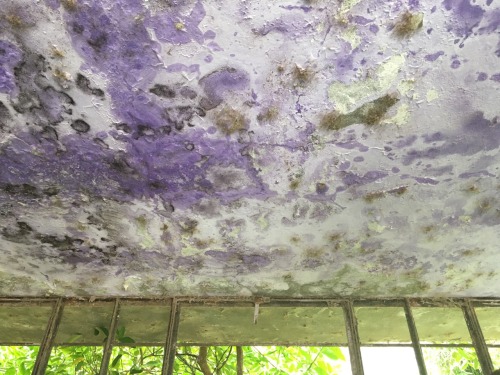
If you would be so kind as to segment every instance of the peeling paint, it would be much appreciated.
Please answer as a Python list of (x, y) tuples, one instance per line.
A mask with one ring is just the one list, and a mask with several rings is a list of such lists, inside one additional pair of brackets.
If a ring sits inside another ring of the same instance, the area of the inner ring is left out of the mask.
[(428, 0), (410, 3), (350, 0), (332, 3), (321, 0), (302, 3), (295, 1), (210, 1), (47, 0), (34, 4), (28, 0), (15, 0), (0, 11), (0, 295), (122, 295), (151, 297), (179, 295), (366, 296), (499, 296), (497, 243), (500, 223), (498, 192), (500, 133), (498, 109), (499, 4), (458, 0), (443, 0), (440, 7)]

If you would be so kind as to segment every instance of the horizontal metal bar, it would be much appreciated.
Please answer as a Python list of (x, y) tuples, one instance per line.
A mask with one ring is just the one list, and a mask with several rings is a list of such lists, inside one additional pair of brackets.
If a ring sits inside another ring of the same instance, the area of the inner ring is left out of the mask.
[[(116, 298), (120, 298), (122, 303), (133, 302), (153, 303), (154, 304), (169, 303), (172, 297), (153, 298), (131, 297), (118, 297), (63, 297), (65, 304), (77, 303), (114, 302)], [(317, 303), (341, 306), (346, 298), (298, 298), (276, 297), (259, 297), (264, 300), (261, 304), (288, 303), (292, 305), (311, 304)], [(178, 302), (191, 304), (200, 303), (212, 303), (212, 304), (232, 302), (246, 302), (253, 303), (256, 297), (234, 297), (230, 296), (210, 297), (179, 296), (175, 297)], [(412, 306), (435, 307), (461, 307), (464, 300), (463, 298), (436, 298), (429, 297), (425, 298), (411, 298)], [(357, 306), (403, 306), (404, 298), (353, 298), (352, 301)], [(0, 305), (15, 303), (51, 303), (58, 299), (53, 297), (16, 296), (0, 297)], [(496, 307), (500, 307), (500, 298), (483, 297), (467, 298), (473, 306)]]

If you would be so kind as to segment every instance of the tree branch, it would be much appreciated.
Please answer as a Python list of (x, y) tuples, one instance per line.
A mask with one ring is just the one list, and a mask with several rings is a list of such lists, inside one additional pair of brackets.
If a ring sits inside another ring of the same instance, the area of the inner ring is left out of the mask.
[(243, 375), (243, 351), (241, 346), (237, 346), (236, 348), (237, 358), (237, 375)]
[(212, 372), (209, 366), (207, 361), (208, 347), (202, 345), (199, 349), (199, 353), (198, 355), (197, 362), (203, 375), (212, 375)]

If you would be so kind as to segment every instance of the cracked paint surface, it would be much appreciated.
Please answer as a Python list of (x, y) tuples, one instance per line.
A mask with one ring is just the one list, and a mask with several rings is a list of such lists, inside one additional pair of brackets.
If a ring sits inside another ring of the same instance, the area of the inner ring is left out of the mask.
[(500, 185), (499, 181), (500, 5), (490, 0), (401, 1), (352, 0), (348, 1), (174, 0), (7, 0), (0, 13), (0, 295), (132, 296), (213, 295), (324, 296), (499, 296)]

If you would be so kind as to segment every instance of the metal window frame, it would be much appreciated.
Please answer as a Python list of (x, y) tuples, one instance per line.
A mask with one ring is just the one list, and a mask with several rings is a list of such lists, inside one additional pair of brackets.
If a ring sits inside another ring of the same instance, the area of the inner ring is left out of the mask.
[[(358, 298), (340, 299), (299, 299), (259, 297), (211, 297), (178, 297), (165, 299), (170, 309), (169, 323), (164, 346), (164, 354), (162, 368), (162, 375), (172, 375), (176, 353), (177, 337), (182, 308), (187, 308), (198, 305), (220, 307), (263, 305), (268, 306), (307, 307), (342, 307), (353, 375), (364, 375), (361, 353), (361, 345), (354, 306), (379, 307), (403, 307), (412, 344), (405, 343), (375, 344), (363, 344), (362, 346), (393, 347), (413, 347), (420, 375), (426, 375), (425, 362), (422, 353), (422, 347), (474, 347), (483, 373), (488, 374), (494, 371), (488, 347), (500, 347), (500, 345), (486, 345), (484, 337), (474, 307), (500, 307), (500, 299), (488, 298), (450, 298), (444, 299), (422, 298), (411, 298), (367, 299)], [(412, 307), (446, 307), (461, 308), (473, 344), (425, 344), (420, 343), (417, 330), (412, 312)], [(32, 375), (44, 375), (63, 313), (65, 303), (76, 300), (72, 298), (40, 298), (8, 297), (0, 299), (0, 305), (31, 304), (35, 306), (44, 303), (51, 302), (53, 306), (34, 366)], [(114, 302), (113, 312), (110, 320), (109, 331), (103, 350), (103, 357), (100, 369), (100, 375), (105, 375), (108, 369), (113, 347), (121, 343), (113, 343), (120, 311), (121, 302), (126, 300), (143, 301), (146, 306), (149, 300), (157, 302), (160, 300), (124, 298), (103, 298), (93, 300), (88, 302), (100, 301)]]

